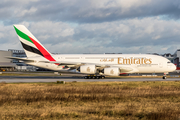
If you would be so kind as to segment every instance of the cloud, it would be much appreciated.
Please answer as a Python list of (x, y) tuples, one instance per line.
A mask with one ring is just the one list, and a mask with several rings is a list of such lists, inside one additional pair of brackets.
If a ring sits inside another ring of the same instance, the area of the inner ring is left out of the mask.
[(7, 49), (7, 46), (14, 49), (22, 49), (14, 30), (13, 29), (13, 24), (23, 24), (36, 36), (49, 51), (56, 53), (58, 52), (63, 53), (104, 53), (108, 52), (113, 53), (163, 53), (173, 52), (178, 48), (180, 48), (179, 41), (180, 26), (179, 21), (180, 4), (179, 0), (175, 0), (171, 1), (167, 0), (106, 0), (60, 0), (55, 0), (51, 1), (47, 0), (27, 0), (29, 1), (16, 0), (12, 1), (8, 0), (2, 0), (0, 4), (0, 14), (1, 18), (0, 31), (0, 43), (1, 49)]
[[(22, 22), (22, 24), (25, 24), (28, 28), (36, 37), (45, 46), (52, 52), (69, 53), (103, 53), (107, 52), (116, 53), (148, 53), (152, 52), (154, 53), (173, 52), (177, 49), (173, 49), (171, 46), (175, 45), (178, 47), (180, 35), (179, 36), (180, 30), (180, 26), (179, 22), (174, 20), (168, 21), (160, 19), (157, 17), (146, 18), (141, 19), (135, 18), (135, 19), (116, 21), (112, 22), (94, 23), (80, 24), (74, 27), (67, 23), (61, 22), (44, 21), (27, 23), (28, 22)], [(3, 29), (2, 32), (6, 32)], [(10, 26), (7, 27), (10, 29)], [(16, 32), (14, 31), (13, 35)], [(18, 38), (13, 36), (14, 38)], [(171, 48), (171, 50), (168, 49)]]
[(180, 4), (179, 0), (175, 0), (171, 1), (167, 0), (115, 0), (79, 0), (55, 0), (51, 1), (47, 0), (33, 0), (25, 1), (17, 0), (13, 1), (9, 0), (2, 0), (1, 4), (0, 5), (0, 15), (5, 24), (12, 24), (16, 22), (29, 21), (27, 22), (36, 21), (45, 21), (43, 20), (57, 21), (72, 22), (81, 24), (84, 23), (96, 23), (116, 21), (126, 19), (130, 19), (138, 17), (141, 18), (145, 17), (160, 16), (164, 16), (164, 18), (169, 19), (179, 19), (180, 15), (179, 16), (180, 8)]
[[(180, 29), (180, 25), (179, 23), (172, 20), (173, 21), (167, 21), (159, 19), (156, 16), (155, 18), (151, 18), (137, 19), (138, 18), (127, 20), (123, 20), (116, 22), (112, 22), (93, 24), (86, 24), (80, 25), (77, 29), (76, 36), (78, 37), (75, 39), (82, 39), (82, 38), (91, 40), (92, 41), (99, 41), (96, 43), (102, 43), (100, 44), (107, 47), (109, 46), (113, 46), (113, 47), (117, 46), (121, 47), (140, 46), (145, 46), (146, 44), (155, 46), (157, 45), (176, 44), (180, 41), (178, 40)], [(79, 32), (79, 31), (83, 31), (84, 32)]]

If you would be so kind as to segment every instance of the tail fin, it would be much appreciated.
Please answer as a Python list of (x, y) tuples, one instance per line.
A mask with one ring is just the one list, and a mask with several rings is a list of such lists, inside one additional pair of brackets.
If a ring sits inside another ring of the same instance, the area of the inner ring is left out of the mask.
[(24, 25), (14, 25), (15, 30), (23, 47), (25, 52), (28, 58), (29, 57), (41, 56), (43, 57), (50, 61), (55, 61), (55, 59), (51, 56), (50, 51), (49, 53), (47, 49), (46, 51), (46, 49), (33, 35)]

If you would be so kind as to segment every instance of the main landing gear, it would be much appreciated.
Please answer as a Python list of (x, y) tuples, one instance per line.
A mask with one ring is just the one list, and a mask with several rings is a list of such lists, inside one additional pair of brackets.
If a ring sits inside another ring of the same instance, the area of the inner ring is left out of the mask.
[(89, 76), (84, 76), (84, 79), (102, 79), (106, 77), (104, 76), (100, 75), (102, 76), (92, 75), (87, 75)]

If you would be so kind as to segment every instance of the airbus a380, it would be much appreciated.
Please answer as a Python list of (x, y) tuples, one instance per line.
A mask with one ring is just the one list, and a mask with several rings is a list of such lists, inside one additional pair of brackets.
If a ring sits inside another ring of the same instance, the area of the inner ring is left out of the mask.
[(73, 69), (76, 72), (86, 74), (85, 78), (101, 78), (107, 76), (119, 76), (120, 74), (129, 73), (164, 73), (163, 78), (164, 79), (166, 79), (166, 74), (175, 70), (176, 66), (167, 59), (163, 57), (155, 55), (145, 54), (57, 54), (51, 54), (33, 35), (24, 25), (14, 25), (15, 30), (17, 34), (25, 52), (27, 56), (26, 58), (10, 57), (8, 58), (13, 59), (20, 60), (26, 63), (27, 64), (35, 66), (52, 70), (62, 72), (66, 71), (67, 72), (72, 72)]

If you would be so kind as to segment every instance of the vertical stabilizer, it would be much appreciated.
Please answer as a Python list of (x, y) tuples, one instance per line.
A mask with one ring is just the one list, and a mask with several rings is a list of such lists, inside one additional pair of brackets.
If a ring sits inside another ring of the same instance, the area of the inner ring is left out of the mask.
[(40, 56), (45, 58), (50, 61), (55, 61), (55, 60), (51, 55), (49, 51), (39, 42), (27, 28), (23, 25), (14, 25), (15, 30), (23, 47), (25, 52), (28, 58), (29, 57), (33, 57)]

